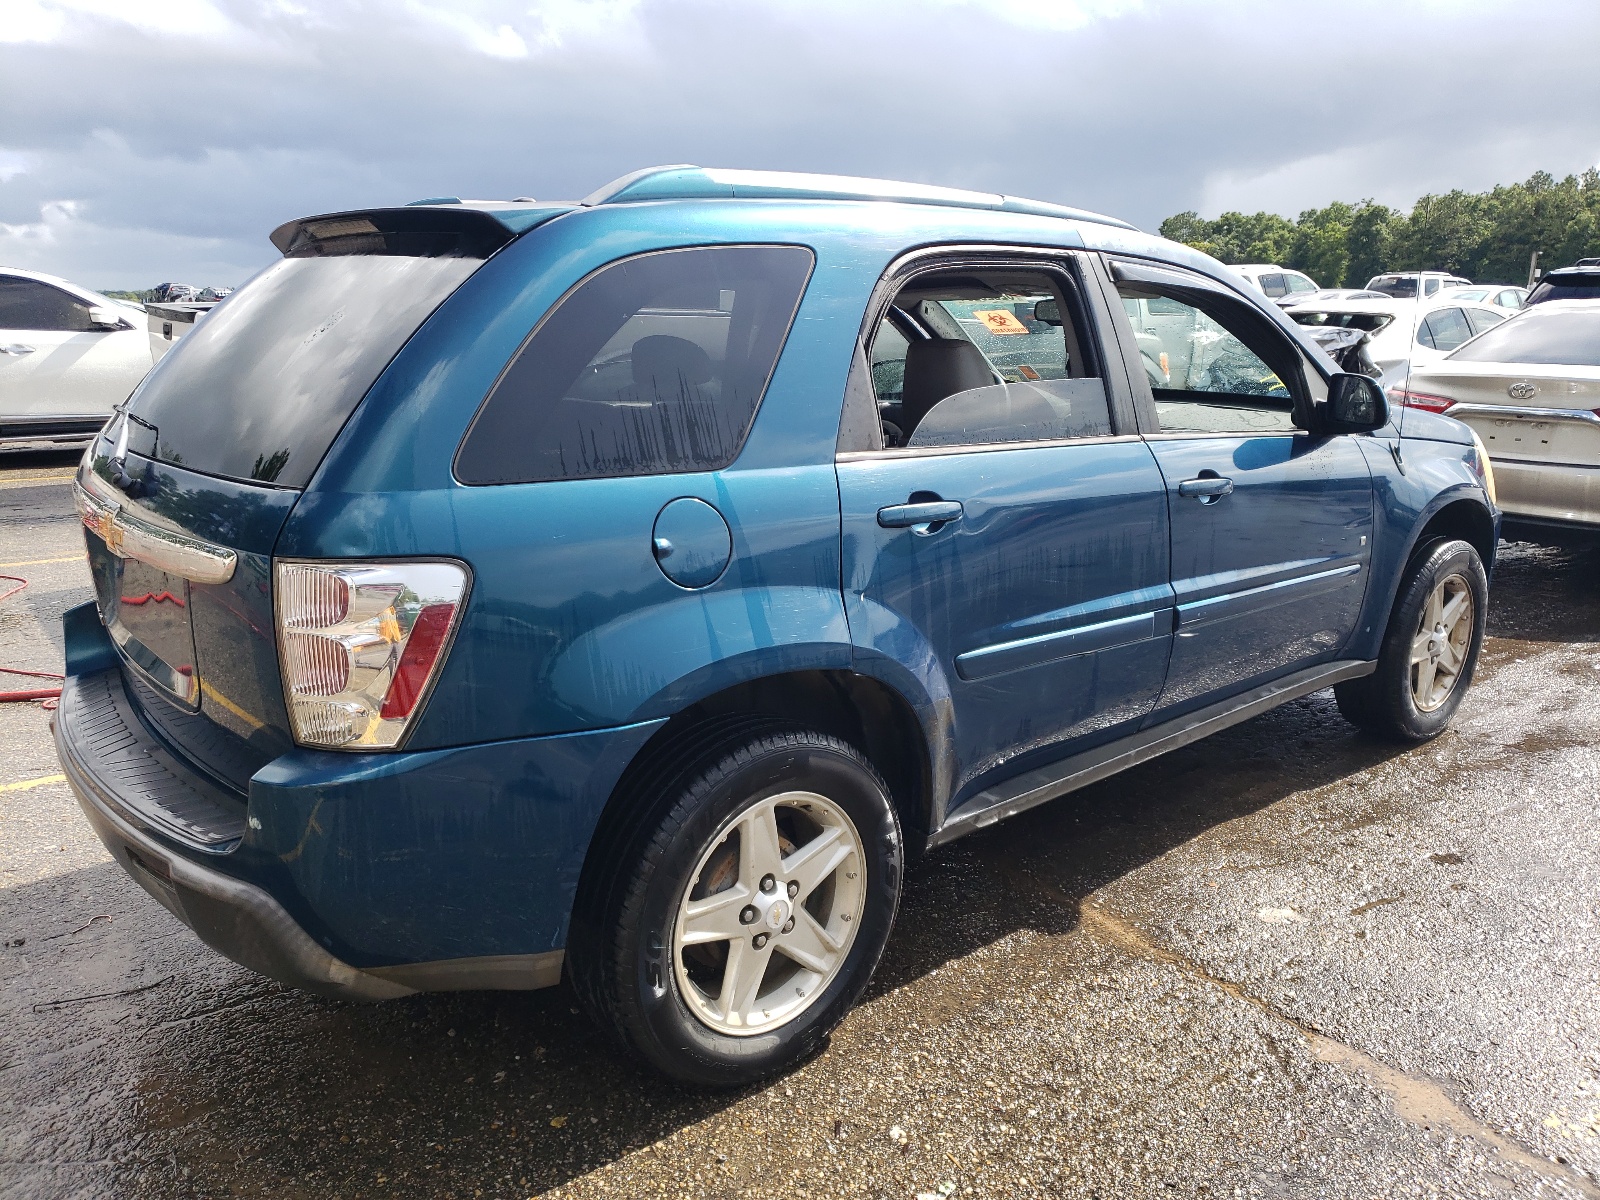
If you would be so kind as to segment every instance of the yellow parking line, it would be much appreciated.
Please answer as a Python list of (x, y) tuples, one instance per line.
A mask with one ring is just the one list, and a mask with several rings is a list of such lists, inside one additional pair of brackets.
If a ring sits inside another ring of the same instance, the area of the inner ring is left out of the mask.
[(85, 561), (86, 556), (83, 552), (65, 557), (27, 560), (5, 563), (0, 563), (0, 570), (20, 567)]
[(8, 479), (0, 478), (0, 489), (10, 489), (26, 487), (35, 487), (53, 484), (64, 484), (72, 482), (74, 475), (46, 476), (17, 479)]
[(216, 701), (225, 709), (246, 723), (252, 731), (264, 727), (263, 722), (217, 690), (216, 687), (202, 678), (199, 683), (203, 695)]
[(7, 792), (28, 790), (37, 787), (58, 783), (66, 782), (66, 776), (62, 774), (56, 774), (18, 782), (0, 785), (0, 793)]

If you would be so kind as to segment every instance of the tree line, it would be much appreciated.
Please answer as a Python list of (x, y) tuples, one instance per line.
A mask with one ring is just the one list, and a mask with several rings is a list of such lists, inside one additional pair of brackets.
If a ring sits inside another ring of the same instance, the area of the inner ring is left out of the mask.
[(1600, 254), (1600, 170), (1593, 168), (1560, 180), (1541, 170), (1522, 183), (1501, 185), (1477, 194), (1459, 190), (1419, 198), (1408, 214), (1368, 200), (1304, 210), (1295, 222), (1275, 213), (1226, 212), (1209, 221), (1190, 210), (1162, 221), (1159, 232), (1229, 263), (1274, 263), (1305, 272), (1324, 287), (1362, 287), (1372, 276), (1389, 271), (1444, 270), (1481, 282), (1525, 284), (1532, 252), (1540, 251), (1540, 269), (1569, 265), (1579, 258)]

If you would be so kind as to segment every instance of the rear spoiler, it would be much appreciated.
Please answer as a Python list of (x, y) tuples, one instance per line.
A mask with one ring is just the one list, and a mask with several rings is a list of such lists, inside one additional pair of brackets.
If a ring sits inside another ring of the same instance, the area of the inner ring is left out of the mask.
[(527, 229), (572, 209), (567, 205), (473, 207), (459, 202), (339, 212), (305, 217), (284, 223), (271, 233), (271, 241), (286, 258), (361, 255), (487, 258)]

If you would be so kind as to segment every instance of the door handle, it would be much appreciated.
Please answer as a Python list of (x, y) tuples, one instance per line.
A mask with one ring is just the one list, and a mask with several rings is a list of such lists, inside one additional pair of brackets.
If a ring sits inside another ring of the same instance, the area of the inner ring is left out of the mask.
[(1234, 489), (1233, 481), (1229, 478), (1212, 475), (1205, 477), (1191, 479), (1180, 482), (1178, 490), (1180, 496), (1200, 499), (1202, 503), (1213, 503), (1223, 497), (1231, 494)]
[(0, 348), (0, 353), (12, 356), (23, 356), (35, 352), (35, 347), (19, 344), (10, 344)]
[[(959, 520), (965, 515), (961, 502), (938, 500), (887, 506), (877, 511), (877, 522), (883, 528), (897, 528), (940, 525)], [(928, 533), (932, 530), (920, 530)]]

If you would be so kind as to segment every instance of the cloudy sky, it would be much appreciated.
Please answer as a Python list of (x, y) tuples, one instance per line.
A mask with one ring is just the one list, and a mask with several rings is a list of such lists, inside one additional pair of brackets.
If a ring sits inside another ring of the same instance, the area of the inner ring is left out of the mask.
[(442, 0), (0, 0), (0, 262), (59, 273), (96, 288), (239, 282), (274, 256), (265, 234), (293, 215), (401, 202), (429, 195), (575, 197), (639, 165), (676, 162), (876, 175), (998, 191), (1101, 209), (1150, 229), (1175, 210), (1271, 209), (1288, 214), (1335, 199), (1374, 198), (1403, 207), (1421, 193), (1519, 180), (1540, 168), (1564, 175), (1600, 161), (1600, 2), (1588, 0)]

